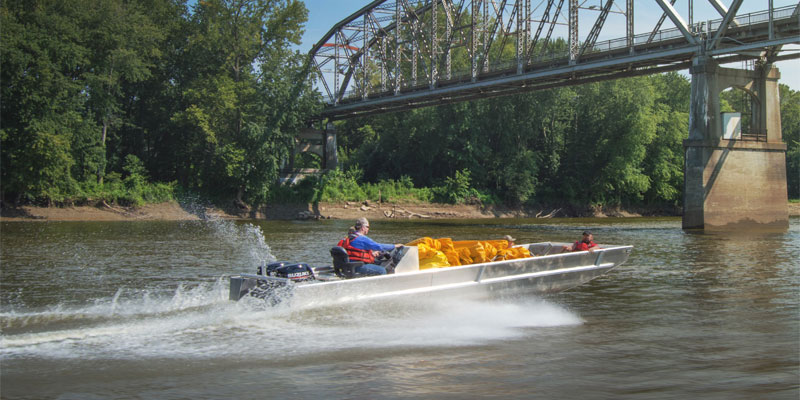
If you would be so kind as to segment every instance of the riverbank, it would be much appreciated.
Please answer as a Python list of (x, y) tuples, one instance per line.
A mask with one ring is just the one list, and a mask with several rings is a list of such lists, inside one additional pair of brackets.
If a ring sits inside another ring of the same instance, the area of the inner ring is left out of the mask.
[(111, 206), (104, 203), (93, 205), (58, 207), (47, 207), (25, 206), (0, 209), (0, 219), (5, 220), (78, 221), (172, 220), (197, 220), (213, 218), (226, 219), (259, 219), (282, 220), (309, 219), (355, 219), (362, 216), (372, 219), (413, 218), (483, 218), (506, 217), (535, 217), (538, 213), (530, 213), (520, 210), (483, 209), (479, 206), (467, 205), (425, 204), (377, 204), (349, 203), (289, 204), (271, 205), (257, 209), (231, 207), (227, 209), (193, 205), (188, 206), (173, 202), (150, 204), (140, 207), (129, 207)]
[[(245, 209), (232, 207), (228, 209), (193, 205), (184, 205), (174, 202), (157, 204), (150, 204), (140, 207), (126, 207), (114, 206), (103, 203), (92, 205), (61, 207), (37, 207), (33, 206), (7, 207), (0, 209), (0, 220), (61, 221), (115, 221), (160, 220), (245, 219), (262, 219), (281, 220), (304, 219), (355, 219), (362, 216), (372, 219), (451, 219), (508, 218), (596, 217), (679, 216), (680, 209), (632, 209), (604, 208), (579, 210), (568, 208), (528, 208), (484, 207), (476, 205), (420, 204), (378, 204), (345, 202), (341, 203), (320, 203), (316, 205), (270, 205), (257, 210)], [(800, 216), (800, 203), (789, 203), (789, 216)]]

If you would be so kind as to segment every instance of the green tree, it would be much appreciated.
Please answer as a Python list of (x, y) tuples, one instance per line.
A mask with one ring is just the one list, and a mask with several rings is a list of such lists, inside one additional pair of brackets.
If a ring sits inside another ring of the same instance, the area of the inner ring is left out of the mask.
[(788, 86), (782, 84), (778, 87), (780, 91), (781, 121), (782, 136), (787, 145), (786, 167), (787, 169), (787, 181), (788, 197), (791, 199), (800, 199), (800, 91), (791, 90)]
[(2, 169), (2, 193), (14, 202), (29, 200), (60, 200), (74, 192), (75, 183), (69, 171), (75, 162), (70, 148), (75, 132), (85, 132), (93, 127), (83, 116), (83, 99), (77, 95), (84, 89), (78, 78), (88, 52), (80, 44), (80, 22), (73, 17), (80, 6), (69, 2), (45, 1), (4, 1), (0, 7), (0, 26), (3, 38), (0, 42), (0, 80), (2, 84), (2, 101), (0, 105), (0, 119), (2, 123), (0, 130)]
[(140, 11), (144, 3), (119, 0), (78, 0), (66, 2), (49, 0), (4, 2), (1, 8), (3, 21), (2, 64), (3, 100), (2, 104), (3, 176), (3, 194), (13, 194), (18, 199), (22, 197), (60, 200), (76, 194), (76, 181), (82, 181), (91, 174), (101, 181), (105, 171), (106, 150), (105, 145), (110, 129), (119, 120), (120, 102), (127, 97), (121, 88), (124, 83), (139, 82), (147, 78), (154, 59), (159, 57), (160, 30)]
[(193, 74), (183, 93), (183, 108), (173, 114), (172, 122), (188, 133), (192, 148), (186, 160), (194, 174), (187, 181), (189, 186), (219, 195), (235, 195), (238, 201), (265, 202), (268, 185), (276, 178), (280, 161), (288, 154), (293, 134), (301, 128), (306, 116), (315, 106), (307, 76), (307, 69), (300, 54), (289, 49), (290, 44), (298, 44), (308, 12), (301, 2), (283, 0), (209, 0), (198, 3), (191, 18), (192, 32), (189, 36), (187, 51)]
[(648, 146), (654, 138), (656, 130), (656, 120), (653, 114), (654, 92), (648, 78), (633, 78), (585, 85), (577, 88), (576, 124), (573, 132), (567, 135), (565, 153), (561, 168), (564, 193), (571, 202), (604, 205), (617, 205), (626, 200), (639, 200), (650, 187), (650, 179), (643, 173), (642, 164)]
[(178, 168), (186, 153), (187, 142), (182, 139), (183, 132), (171, 122), (172, 115), (181, 108), (181, 94), (190, 74), (191, 69), (185, 60), (186, 38), (189, 32), (188, 11), (184, 0), (137, 0), (139, 10), (156, 26), (160, 28), (162, 38), (159, 42), (159, 56), (150, 59), (153, 64), (149, 68), (149, 78), (133, 82), (124, 80), (120, 82), (120, 90), (124, 95), (119, 103), (119, 110), (114, 128), (107, 137), (106, 152), (109, 156), (107, 169), (121, 171), (127, 154), (136, 155), (144, 164), (153, 181), (174, 181), (186, 176), (180, 175)]
[(96, 0), (83, 0), (83, 10), (92, 10), (82, 18), (84, 43), (89, 55), (87, 68), (83, 71), (82, 78), (85, 83), (87, 95), (87, 105), (96, 122), (100, 125), (99, 144), (102, 156), (97, 169), (97, 180), (102, 184), (107, 162), (107, 154), (106, 145), (110, 129), (121, 124), (121, 103), (126, 95), (123, 91), (123, 84), (140, 82), (145, 80), (151, 76), (151, 70), (161, 55), (160, 45), (164, 38), (163, 32), (150, 20), (142, 9), (143, 3), (135, 2)]
[(644, 171), (651, 181), (650, 189), (645, 193), (645, 200), (651, 204), (664, 203), (679, 204), (682, 198), (683, 178), (683, 153), (682, 140), (688, 137), (688, 114), (690, 94), (690, 81), (678, 74), (674, 72), (650, 77), (654, 85), (656, 96), (656, 103), (654, 107), (654, 114), (657, 121), (656, 135), (652, 143), (647, 150), (647, 155), (643, 163)]

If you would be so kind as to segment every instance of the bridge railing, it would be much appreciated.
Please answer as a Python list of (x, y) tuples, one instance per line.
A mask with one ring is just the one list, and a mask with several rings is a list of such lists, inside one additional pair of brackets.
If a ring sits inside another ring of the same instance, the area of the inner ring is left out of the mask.
[[(683, 34), (676, 27), (659, 31), (651, 38), (651, 33), (646, 33), (635, 35), (633, 39), (635, 46), (651, 43), (656, 44), (660, 42), (683, 38)], [(735, 22), (741, 26), (748, 26), (769, 21), (769, 11), (759, 11), (735, 17)], [(603, 52), (624, 49), (628, 47), (626, 38), (618, 38), (596, 43), (591, 50), (593, 52)], [(690, 31), (697, 33), (704, 32), (714, 32), (718, 30), (723, 20), (720, 18), (715, 20), (696, 22), (689, 27)], [(789, 6), (781, 9), (775, 9), (773, 13), (774, 19), (790, 18), (795, 6)]]
[[(638, 54), (653, 51), (659, 51), (658, 45), (667, 42), (685, 39), (683, 33), (677, 28), (658, 30), (655, 34), (644, 33), (633, 36), (634, 51)], [(569, 50), (541, 54), (530, 58), (527, 63), (528, 71), (532, 65), (538, 68), (559, 65), (563, 65), (569, 60)], [(628, 39), (623, 37), (595, 43), (588, 51), (584, 53), (584, 57), (589, 54), (595, 55), (628, 49)], [(770, 18), (770, 12), (766, 10), (735, 16), (735, 22), (740, 28), (768, 22)], [(489, 73), (504, 75), (516, 73), (517, 59), (507, 59), (489, 63)], [(439, 79), (437, 85), (443, 85), (470, 81), (472, 77), (472, 72), (468, 67), (461, 70), (453, 70), (449, 79)], [(690, 31), (695, 33), (710, 32), (716, 32), (724, 19), (719, 19), (696, 22), (689, 27)], [(792, 5), (773, 9), (772, 18), (774, 22), (794, 17), (797, 5)], [(346, 90), (342, 95), (341, 100), (345, 102), (364, 99), (364, 92), (360, 89)], [(404, 92), (410, 90), (426, 90), (430, 86), (424, 81), (415, 85), (405, 80), (400, 83), (400, 90)], [(367, 93), (367, 99), (394, 95), (389, 91), (384, 92), (373, 90)], [(330, 106), (335, 103), (334, 99), (325, 96), (324, 102)], [(647, 45), (653, 46), (652, 51), (642, 47)], [(382, 6), (389, 6), (394, 7), (393, 3), (386, 3)], [(380, 17), (389, 20), (393, 17)]]
[(740, 139), (738, 140), (746, 141), (767, 142), (767, 133), (765, 132), (755, 132), (745, 133), (743, 132)]

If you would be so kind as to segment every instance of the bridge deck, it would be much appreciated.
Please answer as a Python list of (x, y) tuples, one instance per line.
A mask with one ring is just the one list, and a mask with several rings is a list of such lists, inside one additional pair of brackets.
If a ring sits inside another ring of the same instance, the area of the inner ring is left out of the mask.
[[(798, 57), (798, 53), (780, 56), (778, 50), (785, 44), (800, 43), (800, 18), (797, 5), (774, 9), (770, 17), (769, 10), (735, 16), (735, 22), (724, 31), (724, 36), (715, 47), (708, 49), (707, 45), (724, 22), (724, 18), (690, 26), (698, 39), (693, 43), (678, 29), (667, 29), (635, 36), (629, 42), (627, 38), (610, 40), (594, 44), (577, 59), (568, 52), (538, 56), (520, 68), (516, 59), (493, 64), (476, 75), (468, 71), (454, 72), (449, 79), (437, 79), (433, 82), (420, 80), (415, 85), (408, 82), (383, 91), (367, 86), (366, 93), (354, 80), (365, 73), (359, 70), (364, 55), (362, 51), (349, 54), (346, 59), (352, 61), (335, 96), (328, 98), (329, 105), (322, 111), (320, 118), (340, 119), (363, 115), (389, 112), (482, 98), (486, 98), (550, 88), (689, 68), (692, 57), (702, 52), (717, 57), (721, 63), (757, 58), (754, 52), (772, 51), (773, 60)], [(325, 52), (329, 54), (332, 49), (319, 50), (319, 54), (315, 53), (311, 57), (318, 57)], [(355, 85), (357, 90), (344, 90)], [(336, 69), (343, 70), (344, 63)]]

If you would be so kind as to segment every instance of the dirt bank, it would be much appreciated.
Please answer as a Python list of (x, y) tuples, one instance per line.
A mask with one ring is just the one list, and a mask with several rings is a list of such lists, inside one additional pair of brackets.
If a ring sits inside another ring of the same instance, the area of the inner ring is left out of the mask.
[(211, 217), (232, 219), (239, 217), (211, 207), (186, 207), (174, 202), (151, 204), (140, 207), (130, 207), (110, 206), (103, 203), (91, 206), (45, 207), (24, 206), (20, 207), (5, 207), (0, 210), (0, 220), (34, 220), (57, 221), (117, 221), (140, 220), (198, 220)]
[(37, 207), (33, 206), (7, 207), (0, 210), (0, 220), (81, 221), (171, 220), (198, 220), (208, 218), (237, 219), (274, 219), (278, 220), (301, 219), (354, 219), (363, 216), (373, 219), (388, 218), (485, 218), (522, 216), (514, 213), (483, 210), (478, 206), (424, 205), (369, 205), (350, 203), (321, 203), (317, 205), (306, 204), (290, 205), (272, 205), (255, 210), (237, 208), (223, 209), (213, 207), (187, 206), (172, 202), (136, 207), (109, 206), (103, 203), (95, 205), (59, 207)]
[[(462, 218), (468, 219), (489, 218), (531, 218), (576, 217), (580, 216), (593, 217), (630, 217), (643, 215), (642, 211), (611, 209), (590, 209), (580, 210), (564, 207), (516, 208), (473, 205), (421, 204), (388, 204), (343, 202), (345, 203), (321, 203), (317, 206), (309, 205), (280, 205), (268, 206), (264, 211), (266, 218), (271, 219), (320, 218), (343, 219), (355, 219), (362, 216), (372, 219), (412, 219), (416, 218), (427, 219)], [(669, 211), (658, 210), (657, 215), (675, 215)], [(653, 215), (649, 210), (644, 214)]]
[[(679, 215), (679, 210), (659, 209), (636, 210), (602, 209), (532, 208), (531, 209), (494, 207), (483, 207), (475, 205), (416, 204), (322, 203), (315, 205), (306, 204), (298, 205), (272, 205), (256, 210), (242, 209), (234, 207), (227, 209), (192, 205), (192, 206), (181, 205), (175, 202), (152, 204), (141, 207), (128, 207), (110, 206), (103, 203), (94, 205), (65, 207), (5, 207), (0, 210), (0, 220), (83, 221), (174, 220), (197, 220), (209, 218), (236, 219), (273, 219), (277, 220), (298, 219), (342, 219), (353, 220), (362, 216), (372, 219), (396, 219), (495, 218), (604, 217), (632, 217), (646, 215)], [(789, 216), (800, 216), (800, 203), (789, 203)]]

